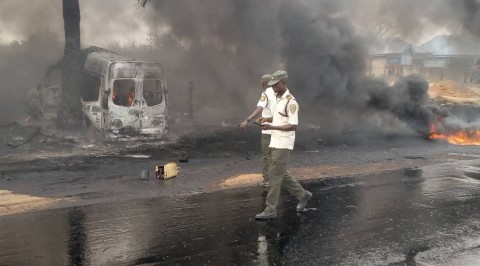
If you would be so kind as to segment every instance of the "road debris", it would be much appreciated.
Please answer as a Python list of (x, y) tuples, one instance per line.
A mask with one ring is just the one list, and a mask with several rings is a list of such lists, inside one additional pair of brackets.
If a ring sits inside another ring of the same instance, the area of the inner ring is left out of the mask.
[(172, 162), (164, 165), (159, 165), (155, 166), (156, 177), (159, 179), (167, 179), (172, 178), (177, 176), (178, 172), (178, 167), (176, 163)]
[(18, 126), (11, 129), (11, 133), (12, 135), (6, 140), (5, 144), (9, 146), (15, 148), (23, 145), (29, 142), (41, 132), (41, 127), (39, 126), (27, 127), (18, 127)]
[(141, 179), (146, 180), (150, 179), (149, 178), (149, 170), (142, 170), (141, 175)]
[(189, 160), (188, 158), (189, 156), (187, 152), (183, 152), (181, 155), (180, 159), (179, 157), (179, 162), (184, 163), (188, 162)]

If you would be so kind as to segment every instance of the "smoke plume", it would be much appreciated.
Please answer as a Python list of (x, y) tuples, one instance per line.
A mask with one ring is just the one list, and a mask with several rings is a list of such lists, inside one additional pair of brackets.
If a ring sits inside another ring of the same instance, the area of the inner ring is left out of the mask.
[[(428, 105), (426, 91), (428, 84), (418, 76), (405, 77), (392, 86), (383, 81), (370, 79), (364, 75), (368, 44), (363, 36), (358, 34), (358, 24), (371, 29), (369, 23), (386, 27), (392, 34), (411, 39), (420, 39), (425, 33), (438, 28), (453, 32), (460, 29), (477, 35), (478, 1), (471, 0), (457, 1), (446, 1), (407, 0), (403, 1), (383, 0), (343, 0), (339, 1), (319, 0), (299, 0), (229, 1), (207, 0), (199, 2), (172, 0), (149, 1), (144, 11), (139, 11), (130, 4), (109, 1), (94, 5), (87, 1), (81, 2), (82, 22), (81, 26), (84, 48), (86, 43), (96, 45), (94, 36), (107, 36), (109, 32), (116, 32), (111, 36), (112, 44), (122, 32), (129, 32), (133, 27), (142, 30), (150, 28), (149, 42), (146, 46), (117, 47), (120, 53), (159, 61), (165, 66), (170, 95), (171, 110), (185, 110), (188, 81), (195, 83), (194, 106), (198, 119), (217, 121), (228, 117), (235, 121), (246, 116), (253, 108), (260, 93), (259, 80), (261, 75), (285, 68), (289, 74), (289, 88), (300, 104), (301, 125), (312, 125), (329, 134), (338, 134), (349, 130), (380, 131), (402, 129), (407, 125), (415, 131), (424, 134), (426, 125), (442, 110)], [(59, 8), (60, 4), (48, 0), (48, 6), (55, 5), (54, 11), (59, 13), (52, 27), (58, 30), (62, 25)], [(37, 25), (42, 16), (26, 16), (25, 25)], [(20, 25), (16, 30), (25, 34), (36, 29)], [(5, 15), (0, 19), (4, 25), (16, 19)], [(47, 18), (44, 25), (51, 25), (52, 18)], [(32, 53), (42, 52), (32, 47)], [(16, 69), (20, 74), (25, 69)], [(376, 19), (366, 21), (365, 17)], [(135, 10), (133, 15), (127, 10)]]
[[(392, 125), (392, 120), (400, 122), (396, 125), (400, 128), (403, 121), (416, 131), (424, 134), (429, 123), (434, 120), (436, 115), (435, 108), (428, 108), (426, 103), (428, 84), (418, 76), (407, 77), (391, 87), (382, 81), (365, 78), (365, 61), (367, 54), (364, 38), (356, 35), (348, 18), (343, 13), (347, 0), (335, 3), (331, 1), (264, 1), (260, 4), (256, 1), (243, 1), (239, 3), (232, 1), (203, 1), (201, 6), (181, 1), (153, 1), (158, 24), (169, 29), (168, 33), (180, 42), (187, 45), (187, 60), (181, 68), (194, 80), (200, 80), (201, 88), (199, 93), (207, 97), (200, 100), (221, 110), (225, 115), (233, 107), (236, 112), (246, 113), (248, 102), (242, 102), (237, 99), (245, 99), (243, 90), (257, 77), (266, 72), (271, 72), (275, 69), (284, 68), (289, 72), (289, 88), (300, 104), (302, 112), (301, 117), (303, 123), (321, 127), (323, 132), (330, 134), (336, 134), (351, 130), (367, 130), (383, 131), (385, 125)], [(221, 100), (223, 104), (213, 103), (207, 99), (213, 97)], [(372, 115), (379, 112), (383, 114)]]
[[(417, 42), (433, 32), (437, 32), (455, 34), (472, 34), (480, 37), (480, 31), (478, 26), (480, 21), (480, 0), (460, 0), (456, 1), (446, 0), (432, 2), (427, 0), (406, 0), (402, 1), (388, 0), (347, 0), (345, 3), (345, 14), (351, 17), (353, 22), (377, 37), (388, 37), (394, 35), (413, 42)], [(383, 32), (383, 36), (378, 35)]]

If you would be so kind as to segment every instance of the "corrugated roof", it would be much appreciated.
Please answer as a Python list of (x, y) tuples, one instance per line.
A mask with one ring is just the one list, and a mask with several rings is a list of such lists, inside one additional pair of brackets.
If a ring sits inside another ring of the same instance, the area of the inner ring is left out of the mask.
[(454, 35), (452, 36), (444, 35), (441, 36), (436, 36), (431, 40), (420, 46), (422, 50), (431, 52), (435, 56), (448, 56), (471, 55), (480, 55), (480, 41), (472, 36), (466, 36)]
[(376, 55), (397, 54), (403, 53), (407, 49), (411, 49), (413, 53), (425, 53), (425, 51), (419, 47), (409, 43), (406, 41), (397, 37), (382, 39), (373, 44), (370, 50), (370, 54)]

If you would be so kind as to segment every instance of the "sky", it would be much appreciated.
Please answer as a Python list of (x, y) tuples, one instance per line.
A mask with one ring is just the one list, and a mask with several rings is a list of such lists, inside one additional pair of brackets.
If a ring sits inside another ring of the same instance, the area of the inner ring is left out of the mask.
[[(352, 24), (376, 17), (399, 29), (395, 32), (401, 37), (417, 45), (421, 44), (431, 39), (436, 35), (455, 33), (462, 30), (459, 24), (451, 23), (450, 18), (441, 19), (449, 10), (445, 0), (438, 1), (433, 4), (429, 1), (419, 1), (405, 0), (399, 5), (397, 1), (383, 0), (338, 0), (344, 4), (343, 14), (352, 17)], [(138, 44), (147, 42), (148, 34), (153, 24), (153, 14), (151, 6), (142, 9), (135, 0), (80, 0), (81, 18), (81, 28), (82, 46), (87, 47), (92, 45), (101, 46), (106, 46), (114, 42), (122, 44)], [(1, 0), (0, 5), (0, 42), (7, 43), (16, 40), (26, 40), (31, 33), (44, 30), (51, 30), (63, 39), (62, 0)], [(422, 18), (424, 14), (428, 19)], [(437, 6), (433, 8), (427, 6)]]
[[(147, 40), (147, 35), (149, 31), (149, 10), (139, 7), (135, 0), (80, 0), (81, 22), (81, 30), (82, 46), (87, 47), (91, 45), (104, 46), (117, 41), (121, 43), (145, 43)], [(63, 28), (62, 5), (62, 0), (2, 0), (0, 3), (0, 41), (4, 43), (8, 43), (15, 40), (26, 40), (30, 34), (40, 31), (47, 30), (52, 31), (62, 38), (64, 37)]]

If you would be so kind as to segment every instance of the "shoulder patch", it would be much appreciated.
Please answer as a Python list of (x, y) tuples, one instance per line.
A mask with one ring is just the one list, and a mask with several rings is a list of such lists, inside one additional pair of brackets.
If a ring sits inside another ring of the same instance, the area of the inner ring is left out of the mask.
[(293, 98), (290, 94), (286, 96), (287, 100), (291, 100)]
[(266, 99), (265, 95), (262, 94), (260, 98), (261, 103), (262, 102), (266, 100)]
[(289, 105), (289, 109), (291, 114), (295, 114), (295, 113), (297, 109), (297, 105), (294, 103), (293, 103)]

